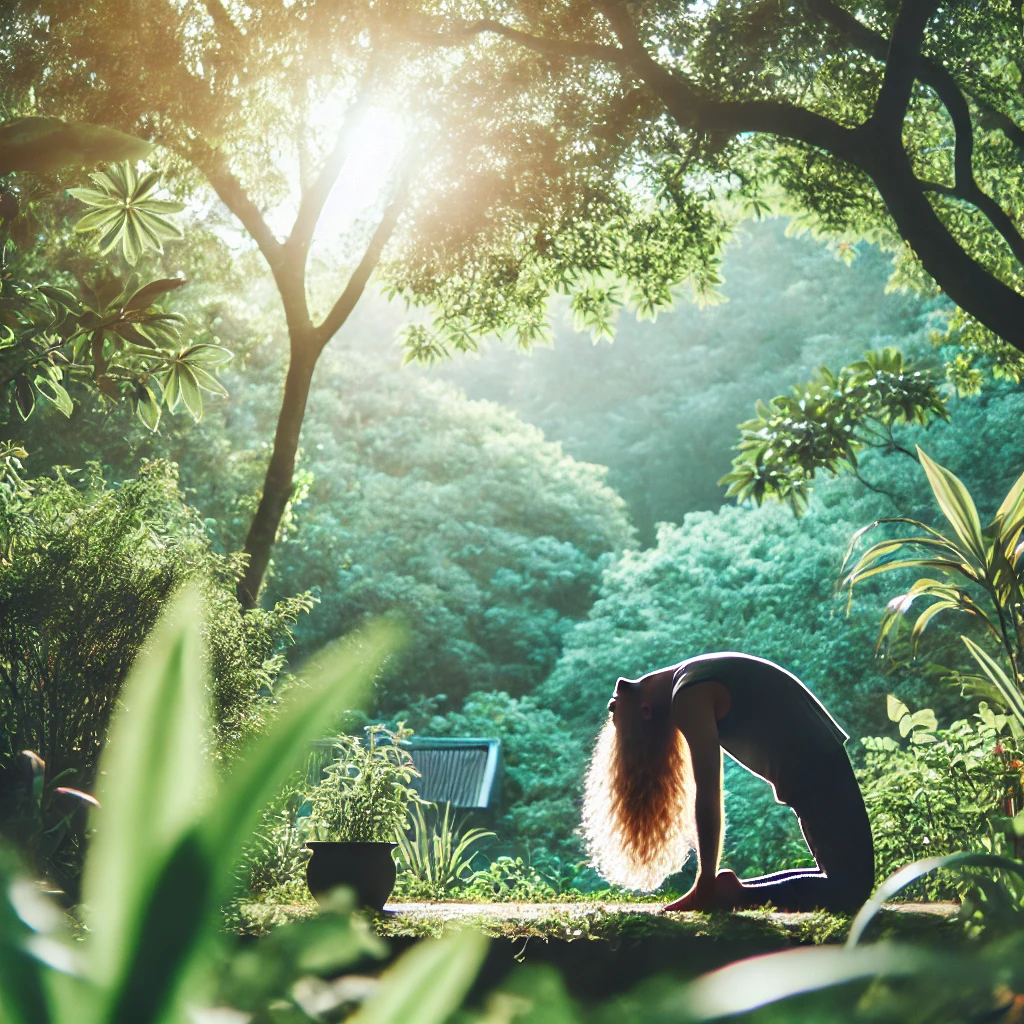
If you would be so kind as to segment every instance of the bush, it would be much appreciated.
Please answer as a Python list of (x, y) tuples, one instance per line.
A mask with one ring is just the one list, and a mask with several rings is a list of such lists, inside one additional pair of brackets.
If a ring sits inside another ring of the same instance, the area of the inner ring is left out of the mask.
[[(126, 676), (171, 591), (190, 580), (201, 590), (208, 612), (201, 631), (207, 647), (215, 730), (209, 755), (227, 762), (244, 739), (260, 730), (273, 703), (282, 662), (280, 651), (291, 639), (290, 627), (308, 603), (304, 597), (283, 601), (270, 610), (242, 616), (233, 594), (238, 562), (213, 554), (197, 514), (183, 501), (173, 464), (155, 461), (144, 466), (138, 477), (116, 486), (107, 483), (94, 465), (78, 480), (66, 473), (0, 493), (0, 537), (5, 555), (0, 565), (0, 771), (6, 779), (0, 811), (4, 831), (28, 846), (67, 813), (55, 784), (89, 790), (110, 717)], [(81, 854), (79, 826), (55, 849), (41, 852), (48, 868), (63, 884), (73, 884)], [(35, 751), (46, 765), (40, 800), (32, 800), (23, 750)]]
[[(1012, 780), (1000, 752), (1008, 730), (1006, 716), (995, 714), (983, 701), (973, 718), (954, 721), (947, 729), (939, 728), (934, 713), (925, 709), (912, 715), (902, 702), (889, 698), (890, 717), (901, 724), (901, 733), (908, 739), (904, 747), (889, 737), (864, 737), (865, 765), (857, 774), (874, 833), (876, 857), (876, 877), (879, 882), (899, 868), (918, 859), (962, 851), (999, 852), (1004, 842), (989, 822), (1000, 812)], [(931, 875), (915, 884), (909, 893), (929, 898), (953, 898), (958, 890), (948, 877)]]

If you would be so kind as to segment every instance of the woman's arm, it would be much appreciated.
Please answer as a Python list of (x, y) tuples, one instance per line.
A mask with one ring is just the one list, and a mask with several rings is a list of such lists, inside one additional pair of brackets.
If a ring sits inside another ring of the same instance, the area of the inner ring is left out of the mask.
[(715, 884), (723, 841), (722, 782), (722, 756), (715, 709), (716, 687), (720, 684), (710, 683), (690, 686), (679, 692), (673, 701), (672, 714), (674, 723), (679, 727), (688, 745), (695, 788), (695, 820), (697, 835), (698, 872), (695, 884), (685, 896), (664, 908), (668, 910), (695, 910), (710, 906), (715, 896)]

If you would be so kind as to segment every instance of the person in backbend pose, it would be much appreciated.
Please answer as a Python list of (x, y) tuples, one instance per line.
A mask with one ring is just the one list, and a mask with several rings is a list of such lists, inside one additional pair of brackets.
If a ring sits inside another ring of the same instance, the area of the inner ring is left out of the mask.
[[(652, 890), (681, 866), (694, 847), (698, 853), (696, 884), (684, 896), (664, 908), (669, 911), (754, 907), (769, 903), (784, 911), (819, 909), (850, 913), (871, 895), (874, 876), (874, 853), (869, 819), (844, 746), (847, 736), (816, 698), (792, 673), (769, 661), (736, 652), (702, 655), (633, 679), (619, 678), (608, 706), (610, 716), (598, 738), (586, 782), (582, 827), (595, 868), (608, 880), (635, 889)], [(718, 869), (723, 836), (722, 750), (773, 787), (777, 801), (793, 808), (817, 866), (741, 880), (731, 871)]]

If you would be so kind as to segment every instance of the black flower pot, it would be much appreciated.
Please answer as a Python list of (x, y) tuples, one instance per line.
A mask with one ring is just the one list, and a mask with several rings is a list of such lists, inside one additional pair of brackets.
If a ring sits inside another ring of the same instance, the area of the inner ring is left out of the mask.
[(396, 866), (391, 854), (398, 844), (393, 842), (338, 842), (312, 841), (304, 845), (313, 852), (307, 866), (306, 879), (310, 892), (318, 901), (332, 889), (344, 885), (355, 890), (358, 905), (381, 911), (390, 894), (396, 881)]

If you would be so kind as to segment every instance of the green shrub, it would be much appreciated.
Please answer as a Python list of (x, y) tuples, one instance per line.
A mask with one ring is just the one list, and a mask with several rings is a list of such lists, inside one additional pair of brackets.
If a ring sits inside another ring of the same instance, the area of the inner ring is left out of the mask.
[[(889, 712), (906, 740), (905, 746), (888, 737), (864, 737), (865, 765), (857, 773), (873, 829), (876, 855), (876, 877), (879, 882), (901, 867), (919, 859), (962, 851), (997, 853), (1003, 848), (1002, 836), (991, 826), (992, 817), (999, 815), (1013, 779), (1000, 752), (1009, 735), (1006, 716), (994, 713), (983, 701), (973, 718), (955, 721), (947, 728), (939, 728), (934, 713), (926, 709), (912, 714), (902, 702), (890, 697)], [(918, 882), (909, 894), (931, 898), (951, 898), (959, 893), (954, 879), (932, 875)]]
[(486, 869), (474, 873), (466, 885), (451, 894), (457, 899), (473, 899), (491, 902), (543, 902), (558, 897), (558, 892), (538, 870), (525, 862), (522, 858), (500, 857)]
[(400, 831), (395, 834), (399, 844), (397, 852), (398, 862), (403, 871), (443, 893), (450, 887), (466, 881), (472, 873), (472, 866), (476, 851), (471, 850), (472, 846), (484, 839), (494, 836), (493, 832), (480, 828), (464, 829), (451, 818), (451, 803), (446, 803), (443, 814), (437, 804), (428, 804), (432, 809), (430, 821), (422, 803), (416, 803), (412, 808), (412, 821), (411, 836)]
[[(0, 817), (5, 833), (31, 847), (33, 836), (43, 835), (68, 812), (57, 785), (91, 789), (108, 722), (126, 676), (172, 590), (188, 580), (201, 590), (208, 613), (201, 627), (206, 648), (215, 725), (207, 755), (228, 762), (242, 741), (262, 729), (272, 706), (291, 626), (309, 602), (299, 597), (243, 617), (233, 595), (238, 562), (213, 553), (197, 515), (182, 498), (174, 465), (153, 461), (137, 477), (116, 486), (107, 483), (94, 466), (80, 478), (64, 474), (29, 482), (29, 487), (0, 492), (0, 536), (4, 553), (0, 566), (0, 774), (3, 779)], [(55, 849), (32, 849), (61, 884), (72, 885), (81, 856), (81, 820)], [(35, 751), (46, 765), (41, 799), (32, 801), (23, 750)]]

